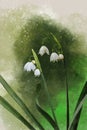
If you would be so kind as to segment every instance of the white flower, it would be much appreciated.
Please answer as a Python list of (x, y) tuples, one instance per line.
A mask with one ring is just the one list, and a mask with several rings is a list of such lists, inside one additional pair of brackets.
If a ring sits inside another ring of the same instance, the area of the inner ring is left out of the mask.
[(53, 52), (50, 57), (50, 62), (57, 62), (59, 59), (59, 57), (57, 53), (55, 52)]
[(34, 72), (35, 77), (39, 77), (40, 75), (40, 70), (38, 69), (37, 68)]
[(45, 46), (41, 46), (40, 51), (39, 49), (39, 53), (42, 57), (45, 53), (49, 55), (49, 51), (47, 47)]
[(31, 62), (27, 62), (24, 66), (24, 70), (26, 71), (30, 71), (28, 72), (33, 71), (36, 69), (36, 66)]
[(59, 54), (59, 60), (63, 60), (64, 59), (64, 55), (63, 54)]

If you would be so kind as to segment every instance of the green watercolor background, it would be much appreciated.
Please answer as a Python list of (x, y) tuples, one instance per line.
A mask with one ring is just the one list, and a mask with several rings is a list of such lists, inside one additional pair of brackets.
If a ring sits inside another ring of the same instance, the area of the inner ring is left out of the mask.
[[(73, 33), (73, 32), (66, 27), (62, 26), (61, 22), (50, 19), (48, 16), (41, 17), (43, 16), (38, 16), (34, 15), (34, 16), (30, 18), (31, 14), (30, 12), (29, 18), (27, 18), (29, 13), (28, 9), (23, 8), (23, 10), (16, 10), (10, 11), (5, 15), (4, 16), (0, 16), (1, 17), (0, 22), (0, 26), (2, 31), (0, 31), (0, 47), (1, 45), (0, 52), (0, 59), (1, 65), (0, 69), (1, 73), (8, 81), (13, 87), (14, 89), (21, 97), (30, 108), (32, 112), (34, 112), (35, 116), (43, 123), (46, 128), (46, 130), (52, 130), (50, 126), (41, 116), (36, 110), (35, 107), (35, 98), (37, 94), (36, 84), (40, 83), (39, 82), (39, 79), (35, 79), (32, 73), (30, 74), (23, 71), (23, 67), (24, 65), (27, 61), (32, 59), (31, 49), (33, 48), (37, 53), (42, 43), (42, 39), (46, 37), (47, 35), (47, 41), (46, 39), (45, 44), (50, 50), (51, 52), (51, 47), (55, 48), (53, 39), (49, 36), (48, 38), (48, 33), (50, 32), (54, 33), (60, 42), (63, 48), (64, 53), (66, 58), (68, 75), (69, 90), (70, 104), (70, 112), (71, 118), (72, 120), (73, 113), (77, 99), (87, 78), (87, 53), (82, 53), (85, 51), (81, 49), (77, 49), (84, 45), (82, 44), (84, 43), (86, 44), (84, 39), (82, 35)], [(64, 69), (62, 63), (57, 64), (53, 64), (55, 65), (49, 63), (49, 57), (45, 55), (43, 59), (39, 56), (43, 70), (47, 80), (48, 88), (50, 92), (52, 99), (52, 101), (58, 121), (61, 130), (65, 130), (66, 126), (66, 97), (65, 88)], [(23, 124), (22, 128), (22, 124), (17, 120), (8, 112), (5, 110), (0, 106), (0, 115), (4, 121), (5, 126), (6, 124), (7, 130), (12, 130), (10, 129), (16, 130), (20, 129), (27, 130)], [(78, 130), (87, 129), (86, 123), (87, 117), (87, 106), (85, 103), (82, 113), (82, 117), (81, 117), (79, 125)], [(41, 91), (40, 98), (40, 105), (50, 113), (46, 96), (43, 88)], [(12, 101), (7, 93), (5, 96), (14, 106), (15, 107), (26, 117), (24, 114), (13, 100)], [(8, 79), (11, 78), (10, 80)]]

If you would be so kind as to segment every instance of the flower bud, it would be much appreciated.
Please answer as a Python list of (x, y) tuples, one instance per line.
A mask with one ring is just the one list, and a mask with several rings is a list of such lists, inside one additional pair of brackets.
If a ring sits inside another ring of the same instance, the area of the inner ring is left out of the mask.
[(63, 60), (64, 59), (64, 55), (63, 54), (59, 54), (59, 60)]
[(38, 69), (37, 68), (34, 72), (35, 77), (39, 77), (40, 75), (40, 70)]

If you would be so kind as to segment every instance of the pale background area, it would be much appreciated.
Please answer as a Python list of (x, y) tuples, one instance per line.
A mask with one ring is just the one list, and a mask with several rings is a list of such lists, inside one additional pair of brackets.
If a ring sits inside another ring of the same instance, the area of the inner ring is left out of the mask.
[(0, 0), (0, 8), (4, 9), (8, 8), (6, 9), (11, 9), (12, 7), (12, 9), (16, 7), (19, 7), (23, 5), (27, 5), (32, 6), (30, 5), (38, 6), (42, 8), (47, 8), (48, 10), (48, 8), (55, 13), (61, 16), (61, 15), (65, 15), (78, 12), (84, 15), (87, 15), (87, 10), (86, 12), (87, 6), (87, 0)]
[[(62, 22), (61, 23), (66, 25), (67, 26), (75, 32), (79, 32), (84, 34), (85, 38), (87, 35), (87, 24), (86, 26), (87, 20), (87, 0), (0, 0), (0, 16), (2, 16), (6, 9), (10, 10), (14, 10), (18, 8), (22, 8), (23, 6), (28, 7), (33, 11), (31, 12), (42, 14), (46, 13), (47, 14), (55, 19), (60, 19), (58, 20)], [(14, 79), (13, 78), (12, 74), (13, 64), (7, 61), (7, 63), (3, 68), (3, 62), (0, 58), (0, 74), (2, 74), (9, 82)], [(1, 41), (3, 41), (4, 41), (4, 37), (3, 39), (1, 35), (0, 39), (0, 54), (4, 59), (6, 55), (9, 59), (11, 57), (9, 56), (14, 54), (12, 52), (8, 53), (9, 50), (7, 49), (6, 53), (8, 54), (4, 55), (5, 53), (6, 48), (4, 44), (4, 42), (2, 44)], [(3, 121), (0, 117), (0, 130), (7, 130), (7, 129), (4, 125)], [(1, 85), (0, 88), (0, 93), (1, 95), (5, 95), (5, 93)], [(84, 44), (83, 46), (84, 52), (81, 53), (85, 53), (87, 50), (87, 44)], [(14, 38), (10, 40), (12, 40), (12, 42), (14, 42)], [(7, 36), (7, 41), (10, 42), (8, 38)], [(2, 52), (1, 53), (2, 47), (4, 51)], [(0, 28), (0, 35), (2, 31)], [(74, 29), (73, 30), (73, 25), (74, 25)], [(13, 63), (13, 59), (11, 59)], [(7, 69), (9, 70), (11, 71), (7, 71)], [(87, 41), (87, 39), (84, 40)], [(1, 111), (1, 106), (0, 109)], [(15, 130), (17, 130), (16, 128)], [(28, 13), (27, 14), (28, 16)], [(80, 49), (81, 51), (81, 48)]]

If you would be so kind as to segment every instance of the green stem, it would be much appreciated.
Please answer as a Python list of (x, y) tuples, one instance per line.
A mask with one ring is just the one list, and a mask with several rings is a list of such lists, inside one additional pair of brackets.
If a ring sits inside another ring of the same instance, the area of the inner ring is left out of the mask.
[(51, 98), (49, 92), (48, 91), (47, 84), (44, 77), (43, 73), (41, 73), (41, 75), (43, 82), (44, 86), (48, 99), (49, 104), (51, 109), (52, 114), (56, 124), (56, 126), (55, 130), (59, 130), (59, 128), (56, 117), (53, 107), (51, 102)]
[(69, 119), (70, 121), (69, 117), (70, 119), (69, 106), (69, 98), (68, 85), (67, 73), (65, 60), (64, 59), (64, 64), (65, 74), (65, 78), (66, 90), (66, 110), (67, 118), (66, 122), (67, 120), (66, 125), (66, 130), (68, 130), (69, 124)]

